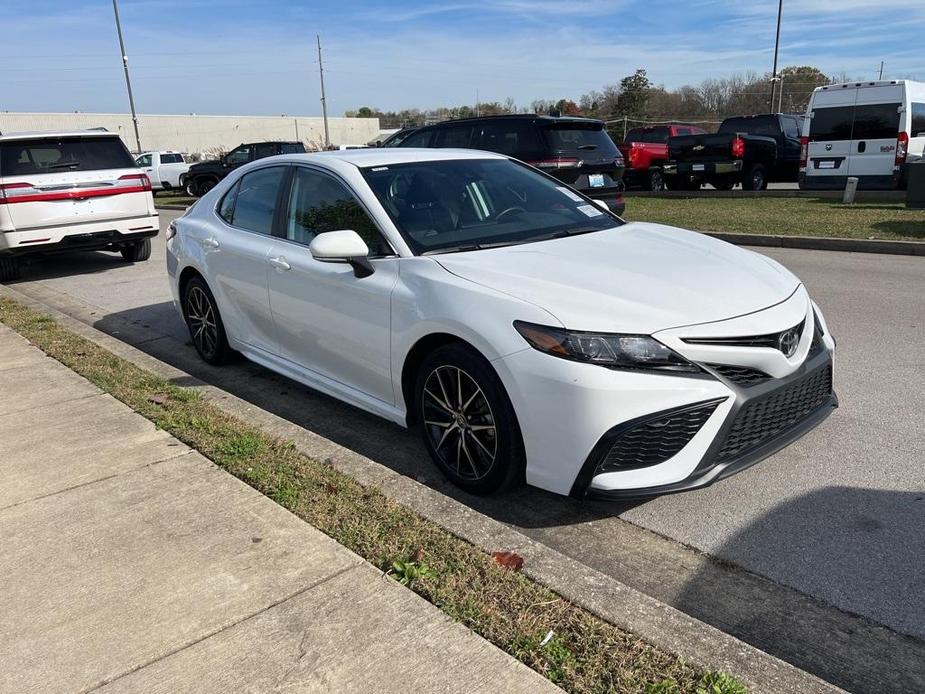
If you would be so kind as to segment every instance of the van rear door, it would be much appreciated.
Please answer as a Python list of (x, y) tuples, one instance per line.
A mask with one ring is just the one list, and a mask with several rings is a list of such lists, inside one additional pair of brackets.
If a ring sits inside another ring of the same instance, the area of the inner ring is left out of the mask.
[(852, 146), (852, 127), (854, 116), (854, 109), (858, 90), (852, 87), (815, 92), (809, 114), (810, 120), (808, 132), (808, 155), (806, 165), (806, 177), (824, 183), (825, 179), (845, 178), (848, 174), (848, 161)]
[(147, 176), (137, 166), (117, 135), (88, 135), (76, 136), (47, 136), (24, 139), (11, 139), (0, 142), (0, 170), (10, 217), (14, 227), (19, 230), (60, 226), (143, 217), (155, 214)]
[(897, 139), (904, 96), (902, 84), (895, 85), (869, 86), (858, 88), (854, 112), (854, 122), (850, 152), (848, 175), (862, 177), (888, 177), (893, 175), (895, 162)]

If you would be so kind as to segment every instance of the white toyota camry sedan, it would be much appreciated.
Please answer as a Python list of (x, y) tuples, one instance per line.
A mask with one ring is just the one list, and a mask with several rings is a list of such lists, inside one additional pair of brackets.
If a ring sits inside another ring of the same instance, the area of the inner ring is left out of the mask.
[(694, 232), (648, 223), (626, 223), (542, 172), (501, 155), (467, 150), (373, 149), (271, 157), (238, 169), (168, 229), (168, 269), (175, 301), (202, 359), (217, 365), (235, 351), (272, 370), (401, 425), (419, 429), (433, 461), (452, 482), (473, 493), (489, 493), (522, 480), (555, 493), (615, 498), (674, 492), (706, 485), (766, 458), (819, 424), (838, 403), (833, 390), (834, 341), (820, 312), (797, 277), (771, 259)]

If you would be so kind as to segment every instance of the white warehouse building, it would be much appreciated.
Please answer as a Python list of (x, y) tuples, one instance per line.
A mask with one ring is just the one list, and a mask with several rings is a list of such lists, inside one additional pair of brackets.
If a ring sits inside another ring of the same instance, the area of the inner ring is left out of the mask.
[[(220, 150), (227, 151), (241, 143), (260, 141), (303, 141), (308, 149), (321, 149), (324, 143), (324, 123), (321, 117), (282, 116), (276, 117), (254, 116), (156, 115), (138, 115), (141, 145), (144, 150), (171, 150), (194, 154), (209, 154)], [(0, 112), (0, 133), (20, 131), (51, 130), (62, 131), (102, 127), (119, 134), (131, 152), (136, 150), (136, 143), (130, 114), (84, 113), (22, 113)], [(333, 145), (362, 145), (376, 138), (380, 132), (378, 118), (349, 118), (337, 117), (328, 119), (330, 140)]]

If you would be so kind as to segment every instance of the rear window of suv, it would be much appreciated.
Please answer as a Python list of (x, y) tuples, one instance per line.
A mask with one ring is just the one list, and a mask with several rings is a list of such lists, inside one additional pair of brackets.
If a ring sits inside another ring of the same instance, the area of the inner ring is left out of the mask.
[(130, 168), (137, 166), (119, 137), (66, 137), (64, 138), (40, 138), (17, 140), (0, 141), (0, 175), (5, 176), (29, 175), (73, 171), (87, 171)]
[(605, 155), (617, 155), (618, 151), (613, 141), (601, 125), (584, 126), (568, 124), (546, 126), (546, 136), (551, 150), (557, 152), (574, 153), (580, 155), (584, 154)]

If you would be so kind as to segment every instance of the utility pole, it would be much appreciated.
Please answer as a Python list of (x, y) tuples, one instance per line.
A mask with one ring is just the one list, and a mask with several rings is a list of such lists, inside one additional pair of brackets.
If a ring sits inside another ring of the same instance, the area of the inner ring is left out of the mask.
[(780, 36), (782, 13), (782, 8), (783, 0), (779, 0), (779, 5), (777, 19), (776, 39), (774, 53), (772, 76), (772, 85), (770, 103), (770, 110), (774, 111), (774, 101), (777, 84), (777, 70)]
[(137, 114), (136, 114), (128, 66), (128, 59), (125, 49), (119, 13), (117, 4), (117, 0), (113, 0), (113, 6), (124, 71), (133, 124), (137, 150), (138, 155), (142, 153), (142, 149), (140, 141)]
[(322, 53), (320, 39), (320, 35), (316, 35), (318, 52), (319, 71), (321, 91), (321, 101), (323, 117), (325, 140), (325, 146), (326, 148), (330, 147), (330, 141), (325, 92), (323, 72)]
[(881, 61), (879, 75), (878, 79), (881, 81), (883, 77), (884, 61)]

